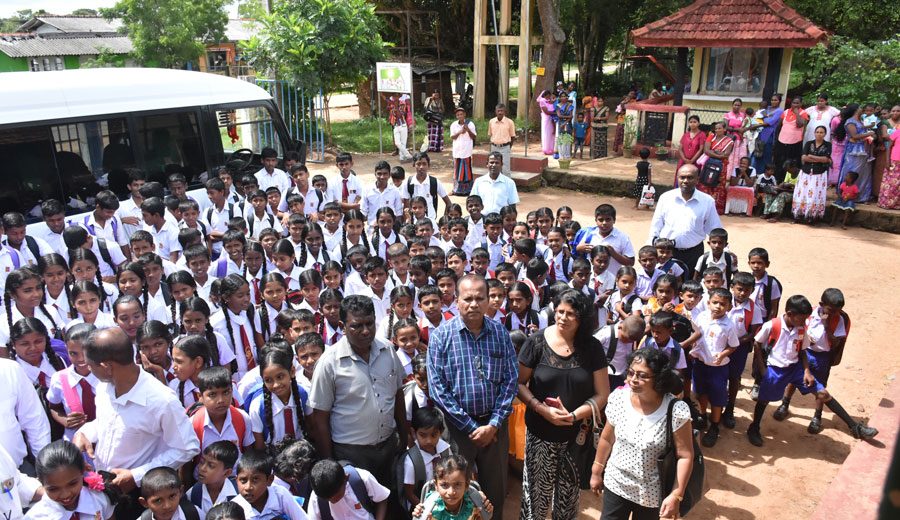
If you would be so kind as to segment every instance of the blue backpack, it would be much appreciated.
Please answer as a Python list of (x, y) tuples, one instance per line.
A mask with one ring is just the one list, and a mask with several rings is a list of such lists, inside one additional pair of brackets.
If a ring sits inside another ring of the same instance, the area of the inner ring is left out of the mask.
[[(245, 396), (241, 404), (241, 408), (249, 414), (251, 410), (253, 400), (258, 396), (261, 396), (263, 392), (263, 383), (261, 382), (250, 387)], [(298, 385), (298, 389), (301, 403), (296, 404), (298, 413), (302, 413), (306, 406), (308, 399), (308, 395), (304, 388)], [(269, 435), (268, 425), (263, 420), (263, 431), (262, 433), (263, 439), (267, 439)], [(264, 400), (260, 398), (258, 411), (261, 417), (265, 416), (264, 409)]]

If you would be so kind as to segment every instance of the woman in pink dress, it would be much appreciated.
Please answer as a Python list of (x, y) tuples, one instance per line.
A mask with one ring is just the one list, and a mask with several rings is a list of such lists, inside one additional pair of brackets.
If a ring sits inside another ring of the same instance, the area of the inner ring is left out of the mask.
[(888, 138), (890, 142), (890, 153), (889, 162), (884, 171), (877, 202), (878, 206), (885, 209), (900, 209), (900, 105), (896, 105), (891, 109), (888, 130)]
[(831, 156), (832, 162), (828, 174), (828, 186), (837, 186), (840, 175), (841, 165), (844, 152), (846, 136), (842, 139), (838, 139), (835, 135), (835, 129), (842, 125), (840, 113), (833, 117), (830, 123), (831, 133), (831, 140), (832, 152)]
[(746, 129), (747, 118), (742, 109), (742, 100), (739, 98), (733, 99), (732, 110), (724, 115), (724, 120), (726, 125), (727, 135), (733, 139), (733, 148), (729, 158), (729, 164), (736, 168), (741, 158), (747, 156), (746, 144), (743, 138), (743, 134)]
[(681, 137), (679, 149), (678, 148), (679, 161), (676, 168), (674, 186), (678, 186), (677, 172), (683, 164), (696, 164), (696, 162), (702, 154), (707, 135), (699, 128), (700, 124), (700, 118), (696, 115), (691, 115), (688, 119), (688, 129)]
[(545, 155), (553, 155), (555, 144), (555, 125), (553, 121), (553, 114), (555, 110), (549, 99), (551, 93), (545, 90), (541, 94), (537, 101), (541, 111), (541, 136), (542, 150)]

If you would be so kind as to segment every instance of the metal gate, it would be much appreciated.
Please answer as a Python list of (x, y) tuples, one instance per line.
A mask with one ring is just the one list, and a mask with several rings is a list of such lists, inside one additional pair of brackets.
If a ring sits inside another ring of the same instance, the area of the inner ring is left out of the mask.
[[(273, 98), (278, 107), (289, 133), (292, 138), (301, 140), (306, 143), (307, 161), (317, 163), (324, 162), (324, 125), (325, 111), (323, 93), (321, 89), (305, 89), (281, 80), (260, 79), (256, 78), (256, 84), (267, 91)], [(275, 133), (269, 122), (266, 132)]]

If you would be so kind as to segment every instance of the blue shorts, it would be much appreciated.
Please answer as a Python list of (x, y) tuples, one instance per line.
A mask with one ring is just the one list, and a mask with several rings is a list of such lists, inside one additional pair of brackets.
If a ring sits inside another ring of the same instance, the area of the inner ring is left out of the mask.
[(728, 394), (727, 389), (729, 373), (729, 366), (710, 366), (699, 360), (695, 362), (693, 373), (693, 385), (695, 394), (699, 396), (706, 396), (712, 406), (723, 407), (727, 405), (728, 401)]
[(685, 358), (686, 366), (684, 370), (683, 368), (682, 374), (685, 379), (691, 380), (693, 375), (694, 367), (695, 362), (700, 362), (686, 352), (685, 352)]
[(759, 401), (766, 402), (780, 401), (784, 397), (784, 392), (788, 384), (793, 384), (801, 394), (805, 395), (809, 393), (822, 391), (826, 389), (817, 379), (812, 387), (805, 385), (803, 380), (804, 372), (803, 366), (801, 362), (797, 362), (787, 367), (780, 367), (768, 366), (767, 371), (760, 383)]
[(818, 382), (825, 386), (827, 386), (830, 374), (830, 370), (832, 365), (832, 354), (830, 351), (826, 352), (817, 352), (807, 349), (806, 351), (810, 370)]
[(750, 345), (740, 346), (729, 356), (730, 360), (728, 365), (729, 369), (729, 380), (739, 379), (744, 371), (746, 366), (747, 359), (751, 351)]

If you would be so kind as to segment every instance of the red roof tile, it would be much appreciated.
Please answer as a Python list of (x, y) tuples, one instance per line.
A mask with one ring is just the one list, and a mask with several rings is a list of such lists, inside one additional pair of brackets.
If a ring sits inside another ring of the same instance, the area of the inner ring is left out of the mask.
[(778, 0), (699, 0), (671, 15), (632, 31), (633, 43), (638, 47), (730, 47), (749, 48), (772, 47), (787, 48), (812, 47), (827, 38), (826, 32)]

